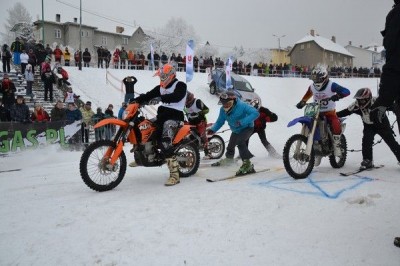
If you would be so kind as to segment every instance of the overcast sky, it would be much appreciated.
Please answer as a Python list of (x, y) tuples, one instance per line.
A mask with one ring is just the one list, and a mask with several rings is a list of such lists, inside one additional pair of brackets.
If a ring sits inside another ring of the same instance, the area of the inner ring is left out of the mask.
[[(193, 27), (203, 43), (208, 41), (224, 50), (236, 46), (242, 46), (246, 48), (278, 48), (278, 38), (273, 36), (286, 36), (279, 39), (281, 47), (291, 46), (307, 34), (313, 29), (321, 36), (328, 38), (335, 36), (338, 43), (344, 46), (350, 41), (355, 45), (368, 45), (374, 42), (381, 46), (382, 38), (379, 31), (384, 28), (385, 18), (393, 4), (393, 0), (337, 0), (333, 1), (323, 0), (250, 0), (243, 1), (213, 0), (167, 0), (82, 0), (82, 23), (95, 26), (101, 29), (112, 30), (117, 25), (125, 26), (135, 24), (142, 27), (144, 31), (162, 28), (171, 17), (180, 17)], [(45, 20), (55, 21), (55, 14), (61, 14), (61, 22), (72, 21), (75, 16), (79, 19), (79, 0), (43, 0)], [(35, 20), (42, 17), (42, 0), (20, 0)], [(1, 25), (1, 31), (4, 32), (4, 24), (8, 16), (7, 12), (13, 5), (14, 1), (1, 0), (2, 6), (0, 11)], [(103, 17), (112, 18), (114, 22)]]

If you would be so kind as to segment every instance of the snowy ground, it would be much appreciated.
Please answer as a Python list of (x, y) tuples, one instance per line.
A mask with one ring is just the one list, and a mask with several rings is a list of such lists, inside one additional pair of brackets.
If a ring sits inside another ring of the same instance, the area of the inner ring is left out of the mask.
[[(384, 168), (364, 173), (360, 176), (342, 177), (338, 173), (357, 168), (362, 158), (360, 152), (350, 152), (344, 169), (332, 169), (325, 158), (308, 179), (295, 181), (284, 171), (282, 160), (269, 158), (256, 135), (250, 141), (250, 149), (256, 156), (253, 161), (256, 169), (271, 168), (271, 172), (257, 174), (229, 181), (208, 184), (206, 177), (232, 175), (239, 166), (215, 169), (202, 162), (197, 174), (180, 182), (177, 186), (167, 188), (163, 185), (168, 176), (167, 167), (153, 168), (129, 168), (125, 178), (116, 189), (103, 193), (91, 191), (81, 180), (78, 167), (81, 152), (62, 152), (55, 146), (13, 155), (0, 159), (0, 170), (23, 169), (15, 172), (0, 173), (0, 265), (336, 265), (400, 265), (400, 250), (393, 245), (393, 238), (400, 235), (400, 202), (398, 198), (400, 191), (400, 168), (386, 144), (382, 143), (373, 147), (376, 164), (385, 164)], [(287, 139), (300, 131), (300, 126), (287, 128), (287, 122), (303, 113), (293, 106), (298, 102), (310, 83), (308, 79), (246, 77), (253, 84), (266, 106), (278, 114), (280, 120), (267, 126), (268, 140), (281, 152)], [(109, 103), (114, 103), (116, 113), (124, 97), (116, 88), (106, 85), (105, 70), (83, 68), (81, 72), (72, 67), (68, 69), (74, 89), (83, 101), (92, 100), (94, 109), (98, 106), (105, 108)], [(214, 122), (218, 113), (218, 99), (208, 93), (207, 75), (196, 73), (188, 87), (212, 109), (207, 119)], [(132, 74), (138, 78), (136, 91), (144, 92), (154, 87), (158, 81), (150, 71), (111, 70), (113, 75), (120, 79)], [(349, 149), (361, 149), (362, 124), (359, 117), (355, 115), (347, 119), (346, 135)], [(353, 94), (337, 104), (339, 110), (351, 103), (355, 90), (368, 85), (375, 93), (377, 85), (377, 79), (338, 79), (337, 82), (349, 88)], [(184, 80), (184, 73), (178, 73), (178, 78)], [(222, 135), (227, 139), (229, 131)]]

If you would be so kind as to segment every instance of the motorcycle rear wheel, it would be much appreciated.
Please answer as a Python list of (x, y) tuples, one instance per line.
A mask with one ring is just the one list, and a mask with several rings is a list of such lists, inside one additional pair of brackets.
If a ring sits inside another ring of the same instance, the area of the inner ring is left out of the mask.
[(222, 137), (218, 135), (213, 135), (208, 141), (208, 147), (209, 155), (211, 159), (218, 159), (222, 157), (225, 151), (225, 143)]
[(199, 167), (200, 161), (200, 154), (198, 146), (191, 142), (183, 142), (178, 149), (175, 154), (179, 165), (179, 169), (178, 169), (180, 177), (185, 178), (183, 177), (188, 177), (196, 173)]
[(123, 179), (125, 175), (127, 166), (126, 156), (123, 150), (120, 155), (120, 156), (114, 165), (109, 164), (109, 158), (105, 158), (104, 156), (106, 152), (110, 147), (114, 149), (116, 148), (116, 143), (110, 140), (99, 140), (89, 145), (82, 154), (80, 161), (80, 171), (81, 177), (86, 185), (93, 190), (100, 192), (111, 190), (117, 186)]
[[(284, 166), (288, 174), (295, 179), (303, 179), (308, 177), (314, 167), (315, 161), (315, 156), (313, 148), (309, 157), (305, 154), (307, 143), (307, 137), (301, 134), (297, 134), (290, 137), (286, 143), (284, 147), (283, 154), (283, 158)], [(296, 147), (299, 143), (299, 148), (296, 152), (297, 147)]]

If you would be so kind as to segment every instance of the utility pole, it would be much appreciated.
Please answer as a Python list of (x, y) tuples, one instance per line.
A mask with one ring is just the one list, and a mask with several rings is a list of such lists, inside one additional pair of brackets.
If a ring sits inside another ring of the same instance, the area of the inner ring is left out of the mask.
[(81, 46), (82, 40), (82, 0), (80, 0), (80, 19), (79, 36), (79, 62), (78, 64), (79, 70), (82, 70), (82, 44)]
[(42, 43), (44, 48), (45, 46), (45, 38), (44, 23), (44, 0), (42, 0)]

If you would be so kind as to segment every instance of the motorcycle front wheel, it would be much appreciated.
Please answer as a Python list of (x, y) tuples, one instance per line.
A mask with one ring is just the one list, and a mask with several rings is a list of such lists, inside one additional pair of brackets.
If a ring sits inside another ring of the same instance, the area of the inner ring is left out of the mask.
[(99, 140), (89, 145), (82, 154), (80, 161), (80, 174), (85, 184), (90, 188), (96, 191), (101, 192), (111, 190), (117, 186), (123, 179), (125, 175), (127, 166), (126, 156), (123, 150), (118, 159), (113, 166), (110, 162), (110, 156), (106, 156), (107, 151), (110, 149), (114, 150), (116, 146), (116, 143), (110, 140)]
[(218, 159), (222, 157), (225, 151), (225, 143), (222, 137), (218, 135), (213, 135), (212, 137), (208, 139), (208, 149), (209, 155), (211, 159)]
[(182, 177), (188, 177), (196, 173), (199, 167), (200, 161), (200, 154), (198, 146), (191, 142), (183, 142), (179, 147), (175, 154), (179, 165), (179, 169), (178, 170), (181, 178)]
[(304, 135), (296, 134), (289, 138), (284, 147), (283, 154), (283, 158), (284, 166), (288, 174), (295, 179), (303, 179), (307, 177), (311, 172), (314, 166), (315, 160), (315, 156), (314, 151), (312, 148), (310, 156), (306, 155), (307, 139)]

